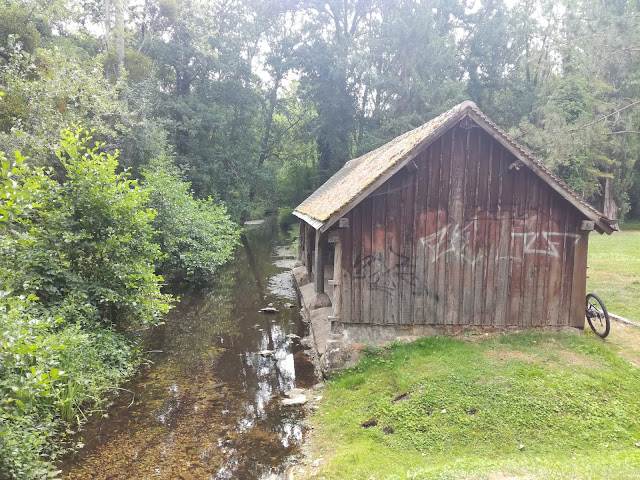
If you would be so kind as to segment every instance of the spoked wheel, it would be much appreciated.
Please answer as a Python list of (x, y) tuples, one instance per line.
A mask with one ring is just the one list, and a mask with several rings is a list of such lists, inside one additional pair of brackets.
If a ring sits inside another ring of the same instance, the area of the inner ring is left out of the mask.
[(610, 319), (606, 308), (603, 302), (597, 295), (591, 293), (586, 296), (586, 317), (589, 324), (594, 333), (602, 338), (606, 338), (610, 331)]

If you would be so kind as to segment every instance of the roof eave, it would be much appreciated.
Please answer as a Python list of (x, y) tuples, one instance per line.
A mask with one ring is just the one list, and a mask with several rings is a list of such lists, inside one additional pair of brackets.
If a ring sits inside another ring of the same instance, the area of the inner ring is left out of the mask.
[(326, 223), (315, 219), (308, 215), (297, 211), (292, 211), (293, 215), (302, 220), (311, 226), (316, 230), (318, 230)]

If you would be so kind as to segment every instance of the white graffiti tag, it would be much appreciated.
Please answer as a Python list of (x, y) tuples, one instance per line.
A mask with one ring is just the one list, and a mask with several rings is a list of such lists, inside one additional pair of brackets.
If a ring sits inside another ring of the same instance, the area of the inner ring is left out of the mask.
[[(523, 237), (524, 241), (524, 245), (523, 254), (544, 254), (559, 258), (558, 246), (563, 242), (565, 238), (570, 239), (574, 239), (574, 245), (580, 240), (580, 235), (571, 233), (559, 232), (528, 232), (520, 233), (512, 232), (512, 238)], [(539, 246), (543, 248), (535, 248)]]
[(428, 249), (430, 261), (434, 263), (440, 258), (449, 254), (451, 258), (459, 258), (463, 261), (472, 265), (483, 257), (483, 255), (472, 256), (466, 248), (469, 244), (474, 223), (470, 222), (462, 229), (459, 224), (449, 224), (436, 232), (419, 240), (421, 244)]

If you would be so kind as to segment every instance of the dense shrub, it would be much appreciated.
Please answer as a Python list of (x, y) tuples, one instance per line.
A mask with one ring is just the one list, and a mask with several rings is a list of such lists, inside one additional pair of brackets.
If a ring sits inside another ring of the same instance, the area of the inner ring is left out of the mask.
[(0, 478), (26, 480), (54, 475), (52, 463), (62, 452), (63, 440), (70, 425), (84, 421), (83, 409), (99, 404), (105, 392), (134, 371), (136, 355), (130, 339), (115, 325), (157, 322), (169, 308), (170, 297), (160, 292), (161, 277), (154, 274), (154, 264), (161, 256), (159, 247), (152, 242), (154, 211), (146, 206), (147, 193), (124, 173), (117, 173), (117, 157), (99, 152), (100, 144), (89, 148), (87, 132), (78, 129), (64, 132), (58, 150), (59, 170), (30, 169), (18, 152), (11, 161), (0, 152), (0, 375)]
[(155, 273), (157, 268), (195, 280), (207, 279), (216, 267), (230, 258), (239, 235), (237, 226), (231, 222), (224, 208), (209, 200), (197, 200), (167, 160), (154, 161), (147, 171), (144, 189), (118, 168), (117, 156), (101, 152), (102, 144), (89, 145), (90, 133), (78, 128), (64, 131), (57, 150), (58, 168), (46, 169), (29, 167), (19, 152), (11, 160), (0, 152), (0, 365), (0, 478), (25, 480), (57, 475), (52, 463), (61, 455), (69, 428), (85, 421), (85, 411), (100, 404), (106, 391), (134, 372), (137, 355), (123, 325), (156, 323), (169, 308), (171, 297), (159, 291), (162, 278)]
[[(7, 283), (2, 287), (16, 295), (36, 294), (45, 308), (60, 309), (72, 315), (82, 312), (77, 320), (99, 320), (104, 322), (139, 323), (155, 322), (169, 309), (169, 297), (161, 293), (159, 284), (163, 279), (154, 274), (154, 264), (161, 256), (158, 246), (152, 242), (154, 211), (146, 207), (147, 193), (124, 173), (116, 173), (117, 163), (116, 156), (97, 151), (99, 146), (89, 147), (90, 137), (80, 129), (64, 132), (57, 153), (63, 172), (19, 171), (16, 179), (22, 186), (37, 181), (39, 188), (33, 192), (32, 202), (39, 206), (30, 214), (14, 221), (4, 229), (0, 254), (0, 273)], [(73, 307), (68, 308), (69, 295), (74, 297)]]
[(288, 206), (278, 208), (278, 223), (281, 229), (284, 231), (288, 230), (291, 226), (298, 222), (298, 218), (293, 215), (293, 208)]
[(0, 309), (0, 428), (0, 478), (21, 479), (41, 478), (54, 471), (51, 462), (62, 453), (60, 432), (64, 432), (65, 423), (81, 423), (85, 416), (83, 408), (98, 406), (105, 391), (133, 372), (135, 353), (122, 333), (96, 326), (83, 328), (79, 324), (67, 322), (61, 317), (47, 315), (34, 297), (2, 298)]
[(152, 161), (144, 173), (146, 189), (149, 197), (149, 204), (157, 213), (153, 223), (155, 230), (154, 241), (158, 243), (164, 255), (159, 261), (159, 268), (162, 273), (175, 279), (198, 283), (210, 279), (216, 268), (231, 258), (239, 238), (239, 230), (236, 224), (231, 221), (224, 206), (216, 204), (212, 199), (195, 199), (188, 183), (181, 178), (178, 170), (166, 157)]

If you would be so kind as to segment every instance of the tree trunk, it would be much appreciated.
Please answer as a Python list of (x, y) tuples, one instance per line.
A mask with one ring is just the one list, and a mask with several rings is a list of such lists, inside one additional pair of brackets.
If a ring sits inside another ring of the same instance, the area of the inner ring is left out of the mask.
[(115, 43), (117, 60), (116, 77), (120, 79), (124, 71), (125, 49), (125, 35), (124, 16), (125, 0), (114, 0), (115, 14)]
[[(277, 101), (277, 94), (282, 78), (282, 73), (278, 71), (274, 79), (274, 85), (270, 92), (268, 100), (267, 113), (265, 121), (265, 129), (262, 142), (260, 155), (258, 161), (258, 168), (262, 167), (268, 155), (271, 148), (270, 144), (271, 136), (271, 132), (273, 124), (273, 118)], [(249, 190), (249, 200), (253, 201), (255, 197), (255, 184), (252, 183)]]
[(111, 0), (105, 0), (104, 9), (104, 25), (105, 31), (106, 47), (108, 53), (111, 48), (111, 41), (110, 37), (111, 33)]

